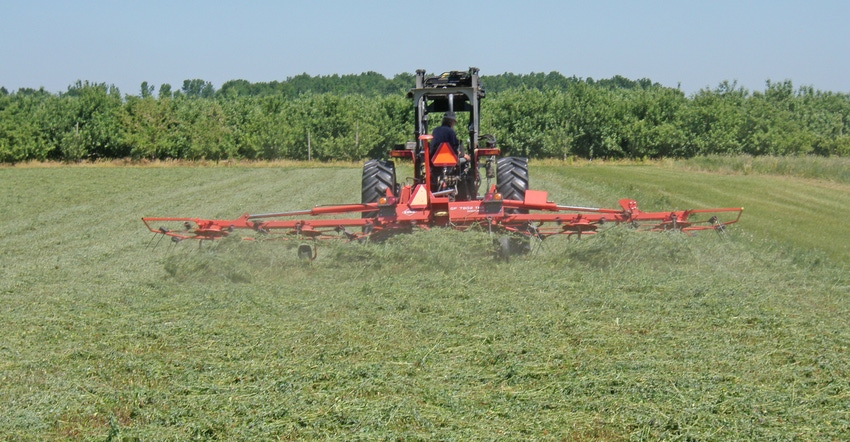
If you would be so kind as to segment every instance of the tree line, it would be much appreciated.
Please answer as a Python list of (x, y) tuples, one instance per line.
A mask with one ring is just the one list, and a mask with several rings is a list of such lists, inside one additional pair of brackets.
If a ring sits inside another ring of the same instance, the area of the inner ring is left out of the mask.
[[(186, 80), (178, 90), (165, 83), (158, 88), (143, 82), (137, 95), (123, 95), (112, 85), (77, 81), (61, 94), (26, 88), (12, 92), (0, 87), (0, 162), (11, 163), (33, 160), (71, 161), (118, 158), (211, 160), (242, 159), (353, 160), (385, 156), (388, 149), (412, 138), (413, 111), (404, 94), (414, 84), (414, 75), (400, 74), (390, 79), (370, 71), (359, 75), (310, 76), (305, 73), (280, 82), (252, 83), (242, 80), (227, 81), (219, 90), (203, 79)], [(715, 154), (850, 156), (850, 94), (821, 91), (807, 86), (795, 88), (791, 81), (767, 82), (763, 91), (749, 91), (728, 80), (688, 96), (678, 89), (664, 87), (647, 79), (631, 80), (619, 76), (601, 80), (566, 77), (558, 73), (518, 75), (509, 73), (481, 77), (488, 96), (482, 101), (482, 132), (494, 135), (505, 154), (533, 157), (632, 158), (687, 157)]]

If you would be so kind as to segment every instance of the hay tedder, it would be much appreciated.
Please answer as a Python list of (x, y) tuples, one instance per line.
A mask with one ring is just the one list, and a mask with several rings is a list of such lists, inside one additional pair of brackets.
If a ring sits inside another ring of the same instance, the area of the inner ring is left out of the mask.
[[(278, 239), (301, 241), (298, 251), (299, 257), (315, 260), (318, 240), (335, 239), (366, 241), (384, 239), (391, 235), (436, 227), (448, 227), (461, 230), (478, 229), (495, 235), (498, 252), (503, 255), (529, 250), (529, 241), (560, 234), (570, 237), (593, 234), (606, 225), (625, 225), (640, 230), (658, 231), (675, 230), (685, 232), (713, 230), (723, 235), (726, 226), (740, 220), (743, 208), (697, 209), (676, 211), (642, 212), (634, 200), (621, 199), (618, 208), (597, 208), (563, 205), (548, 201), (547, 192), (528, 189), (529, 178), (527, 159), (518, 157), (499, 157), (500, 151), (493, 136), (479, 134), (479, 101), (486, 95), (479, 82), (478, 68), (471, 68), (467, 71), (454, 71), (427, 78), (424, 70), (417, 70), (415, 87), (407, 93), (415, 107), (415, 140), (393, 148), (388, 156), (412, 161), (414, 176), (401, 183), (397, 182), (395, 166), (392, 160), (368, 160), (363, 167), (360, 203), (323, 206), (302, 210), (260, 214), (245, 214), (233, 219), (205, 219), (189, 217), (147, 217), (141, 218), (149, 230), (157, 235), (168, 236), (176, 243), (188, 239), (202, 241), (218, 239), (243, 232), (242, 240)], [(428, 127), (430, 114), (447, 112), (467, 114), (468, 139), (466, 149), (462, 144), (457, 151), (447, 143), (432, 147)], [(482, 178), (485, 185), (481, 193)]]

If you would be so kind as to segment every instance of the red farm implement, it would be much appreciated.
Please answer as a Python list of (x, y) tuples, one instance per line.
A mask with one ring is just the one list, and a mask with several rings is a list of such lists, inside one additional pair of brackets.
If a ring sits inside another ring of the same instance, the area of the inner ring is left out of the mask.
[[(365, 163), (362, 177), (361, 200), (359, 204), (320, 206), (305, 210), (260, 214), (246, 214), (234, 219), (206, 219), (187, 217), (146, 217), (142, 219), (149, 230), (178, 242), (182, 240), (213, 240), (239, 233), (243, 239), (275, 239), (309, 241), (298, 248), (299, 256), (313, 259), (316, 255), (316, 241), (327, 239), (360, 240), (379, 240), (395, 234), (436, 227), (448, 227), (461, 230), (478, 229), (498, 236), (501, 253), (510, 253), (512, 247), (507, 238), (542, 239), (554, 235), (580, 236), (595, 233), (605, 225), (625, 225), (639, 230), (658, 231), (675, 230), (685, 232), (712, 230), (722, 234), (726, 226), (739, 221), (743, 208), (698, 209), (677, 211), (641, 212), (634, 200), (621, 199), (618, 208), (607, 209), (561, 205), (548, 201), (547, 192), (528, 189), (529, 176), (526, 158), (498, 157), (500, 152), (492, 135), (479, 135), (479, 101), (485, 94), (478, 81), (478, 69), (470, 68), (468, 72), (453, 71), (427, 79), (423, 70), (417, 71), (416, 87), (407, 94), (415, 104), (415, 141), (391, 150), (390, 157), (413, 161), (414, 175), (403, 184), (397, 182), (394, 162), (385, 160), (371, 160)], [(468, 114), (469, 148), (442, 143), (432, 147), (427, 123), (431, 112), (453, 115), (457, 112)], [(483, 195), (479, 193), (483, 178), (485, 182)]]

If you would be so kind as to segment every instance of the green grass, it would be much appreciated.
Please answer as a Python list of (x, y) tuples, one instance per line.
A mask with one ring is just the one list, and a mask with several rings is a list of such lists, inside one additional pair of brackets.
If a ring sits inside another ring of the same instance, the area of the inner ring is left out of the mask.
[(744, 217), (724, 241), (712, 232), (694, 235), (638, 233), (616, 228), (578, 242), (555, 237), (537, 245), (533, 254), (506, 262), (496, 260), (486, 233), (437, 230), (396, 237), (383, 244), (323, 243), (313, 264), (297, 261), (294, 244), (224, 241), (201, 248), (191, 243), (148, 245), (151, 237), (138, 218), (157, 215), (231, 217), (246, 212), (269, 212), (359, 200), (359, 169), (350, 167), (68, 167), (0, 169), (0, 251), (0, 439), (192, 440), (324, 440), (846, 440), (850, 435), (850, 331), (847, 327), (850, 258), (841, 224), (850, 214), (846, 184), (786, 176), (697, 172), (671, 164), (567, 166), (532, 164), (532, 188), (549, 190), (550, 199), (567, 204), (613, 206), (620, 197), (636, 198), (644, 210), (745, 206)]
[(805, 178), (822, 179), (846, 184), (850, 183), (850, 158), (844, 157), (800, 156), (801, 157), (763, 156), (756, 157), (748, 156), (705, 156), (673, 161), (677, 166), (696, 170), (719, 171), (738, 174), (783, 175)]
[[(737, 174), (697, 171), (664, 163), (648, 165), (585, 165), (581, 167), (566, 167), (555, 165), (540, 165), (532, 176), (531, 187), (549, 190), (551, 200), (581, 205), (615, 206), (618, 197), (628, 197), (637, 200), (641, 209), (647, 211), (717, 207), (745, 207), (739, 227), (759, 239), (812, 253), (818, 253), (835, 262), (850, 263), (850, 241), (841, 240), (848, 232), (847, 221), (850, 217), (850, 183), (842, 183), (835, 180), (842, 172), (838, 167), (827, 179), (809, 179), (777, 174)], [(846, 163), (841, 159), (835, 159), (840, 163)]]

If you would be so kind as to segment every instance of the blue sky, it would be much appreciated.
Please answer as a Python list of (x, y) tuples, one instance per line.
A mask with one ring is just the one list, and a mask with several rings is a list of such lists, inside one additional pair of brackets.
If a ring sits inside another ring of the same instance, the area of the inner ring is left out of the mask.
[(422, 68), (432, 72), (480, 67), (482, 75), (557, 71), (567, 76), (598, 79), (621, 75), (631, 79), (646, 78), (691, 93), (729, 79), (750, 90), (764, 90), (765, 81), (791, 80), (796, 88), (803, 85), (850, 94), (850, 1), (826, 0), (681, 1), (661, 0), (633, 1), (571, 0), (481, 1), (326, 0), (274, 1), (88, 1), (0, 0), (0, 85), (11, 91), (27, 86), (60, 93), (77, 80), (114, 84), (125, 94), (138, 94), (142, 80), (156, 86), (167, 82), (178, 90), (184, 80), (198, 78), (209, 81), (217, 88), (230, 79), (244, 79), (254, 82), (281, 80), (302, 73), (313, 75), (350, 74), (373, 71), (389, 76)]

